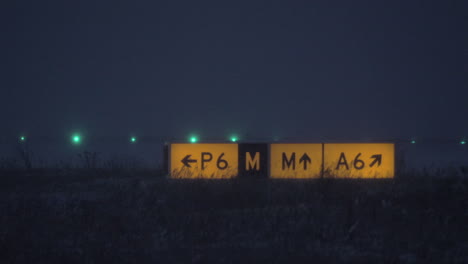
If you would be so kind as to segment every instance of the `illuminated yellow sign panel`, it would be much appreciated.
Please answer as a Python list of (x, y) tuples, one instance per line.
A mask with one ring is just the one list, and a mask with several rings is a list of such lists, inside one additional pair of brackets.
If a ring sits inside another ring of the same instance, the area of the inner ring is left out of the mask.
[(324, 162), (325, 176), (330, 176), (340, 178), (394, 178), (394, 173), (395, 162), (394, 159), (394, 144), (386, 143), (379, 144), (369, 143), (353, 144), (324, 144)]
[(172, 178), (230, 178), (236, 176), (238, 173), (238, 144), (195, 144), (175, 143), (170, 145), (170, 173)]
[(270, 178), (317, 178), (321, 176), (322, 158), (322, 144), (270, 144)]

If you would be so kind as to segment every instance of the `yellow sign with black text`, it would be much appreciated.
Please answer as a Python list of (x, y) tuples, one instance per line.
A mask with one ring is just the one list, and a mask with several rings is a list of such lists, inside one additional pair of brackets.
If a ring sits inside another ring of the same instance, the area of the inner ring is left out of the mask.
[(285, 144), (279, 143), (270, 145), (270, 178), (319, 178), (321, 174), (322, 158), (322, 144)]
[(329, 176), (339, 178), (394, 178), (395, 169), (395, 153), (394, 144), (390, 143), (339, 143), (337, 144), (324, 144), (324, 175), (325, 177)]
[(172, 178), (203, 178), (218, 179), (238, 177), (261, 178), (284, 178), (301, 179), (325, 177), (340, 178), (393, 178), (395, 173), (395, 145), (391, 143), (276, 143), (269, 144), (263, 143), (181, 143), (171, 143), (167, 157), (169, 161), (169, 172)]
[(214, 178), (218, 179), (223, 178), (231, 178), (237, 176), (238, 172), (238, 144), (223, 143), (219, 144), (203, 143), (199, 144), (179, 143), (175, 143), (170, 145), (170, 172), (171, 178)]

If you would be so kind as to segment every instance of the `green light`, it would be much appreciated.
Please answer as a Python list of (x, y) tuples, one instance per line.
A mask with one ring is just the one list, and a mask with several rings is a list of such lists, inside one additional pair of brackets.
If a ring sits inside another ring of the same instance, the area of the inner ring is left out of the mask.
[(23, 142), (27, 139), (26, 138), (25, 136), (21, 136), (20, 139), (21, 142)]
[(416, 144), (416, 142), (417, 141), (413, 140), (412, 139), (411, 144)]
[(460, 143), (460, 144), (465, 145), (466, 143), (465, 139), (464, 141), (463, 139)]
[(196, 143), (198, 141), (197, 137), (193, 136), (191, 137), (190, 138), (190, 142), (192, 143)]
[(81, 136), (78, 134), (74, 134), (72, 137), (72, 143), (77, 145), (78, 144), (82, 143), (81, 142)]
[(137, 141), (136, 137), (131, 137), (130, 140), (133, 144), (134, 143)]
[(233, 136), (233, 138), (232, 136), (230, 140), (233, 142), (237, 142), (238, 140), (239, 139), (235, 136)]

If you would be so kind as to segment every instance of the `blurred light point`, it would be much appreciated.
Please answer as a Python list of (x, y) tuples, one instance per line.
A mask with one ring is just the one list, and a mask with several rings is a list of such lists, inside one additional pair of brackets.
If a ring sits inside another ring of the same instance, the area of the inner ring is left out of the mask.
[(232, 136), (230, 140), (233, 142), (237, 142), (238, 140), (238, 138), (234, 136), (233, 137)]
[(415, 140), (411, 140), (411, 144), (416, 144), (416, 141)]
[(130, 140), (133, 144), (134, 143), (137, 141), (136, 137), (131, 137)]
[(81, 142), (81, 136), (76, 134), (72, 136), (72, 142), (75, 144), (80, 144)]
[(466, 140), (462, 140), (461, 142), (460, 140), (460, 144), (465, 145), (466, 144)]
[(190, 142), (193, 143), (195, 143), (199, 140), (197, 138), (193, 136), (193, 137), (190, 138)]
[(21, 136), (20, 139), (21, 142), (23, 142), (27, 139), (26, 138), (25, 136)]

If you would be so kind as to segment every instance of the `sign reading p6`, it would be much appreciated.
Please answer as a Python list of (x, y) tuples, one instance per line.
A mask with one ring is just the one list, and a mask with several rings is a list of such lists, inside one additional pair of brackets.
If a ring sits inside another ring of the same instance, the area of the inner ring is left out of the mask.
[(238, 175), (238, 144), (195, 144), (181, 143), (179, 144), (171, 144), (170, 153), (170, 173), (172, 178), (230, 178)]

